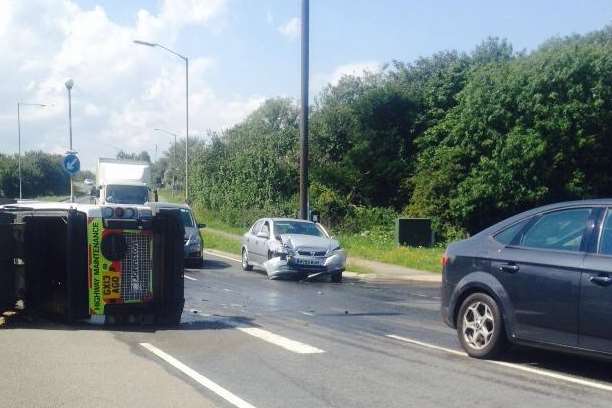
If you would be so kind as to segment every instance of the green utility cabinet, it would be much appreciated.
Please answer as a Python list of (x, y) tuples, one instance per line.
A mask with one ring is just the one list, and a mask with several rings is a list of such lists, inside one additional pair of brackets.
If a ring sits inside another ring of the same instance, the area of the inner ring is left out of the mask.
[(431, 219), (425, 218), (407, 218), (401, 217), (396, 220), (396, 236), (398, 245), (402, 246), (421, 247), (429, 247), (433, 245), (434, 239), (431, 223)]

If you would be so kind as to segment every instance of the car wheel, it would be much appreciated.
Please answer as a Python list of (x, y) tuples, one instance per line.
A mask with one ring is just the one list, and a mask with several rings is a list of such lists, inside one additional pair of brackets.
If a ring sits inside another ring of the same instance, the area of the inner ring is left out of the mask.
[(242, 252), (242, 269), (245, 271), (250, 271), (253, 269), (252, 265), (249, 264), (248, 259), (248, 254), (246, 249), (243, 249)]
[(331, 282), (335, 283), (339, 283), (342, 282), (342, 272), (336, 272), (331, 275)]
[(489, 359), (495, 357), (505, 349), (507, 345), (507, 338), (504, 329), (503, 321), (500, 309), (495, 300), (486, 294), (482, 293), (476, 293), (467, 297), (461, 306), (458, 317), (457, 326), (458, 337), (464, 349), (468, 355), (476, 358)]

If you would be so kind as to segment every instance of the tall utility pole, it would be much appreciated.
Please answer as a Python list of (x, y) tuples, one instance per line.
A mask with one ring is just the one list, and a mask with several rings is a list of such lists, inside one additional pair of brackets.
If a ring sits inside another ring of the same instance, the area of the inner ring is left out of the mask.
[(301, 103), (300, 137), (301, 147), (300, 172), (300, 219), (308, 219), (308, 137), (308, 130), (309, 96), (308, 92), (309, 80), (309, 0), (302, 0), (301, 23)]
[[(74, 84), (74, 80), (70, 79), (65, 82), (68, 93), (68, 104), (69, 126), (69, 151), (73, 153), (72, 132), (72, 125), (71, 102), (71, 90)], [(73, 177), (71, 174), (70, 179), (70, 202), (74, 202), (74, 192)]]
[(28, 103), (18, 102), (17, 105), (18, 132), (18, 166), (19, 188), (19, 200), (23, 199), (22, 181), (21, 150), (21, 113), (20, 115), (21, 106), (32, 106), (45, 107), (48, 105), (37, 103)]
[(132, 41), (136, 44), (151, 47), (156, 47), (161, 48), (183, 60), (185, 63), (185, 82), (186, 86), (185, 91), (186, 99), (185, 97), (186, 110), (185, 151), (185, 201), (188, 202), (188, 173), (189, 153), (188, 155), (189, 147), (189, 67), (188, 69), (189, 63), (188, 57), (182, 55), (158, 43), (154, 43), (143, 41), (137, 40)]
[(186, 103), (186, 125), (185, 148), (185, 202), (188, 203), (189, 201), (188, 178), (188, 168), (189, 158), (188, 154), (189, 150), (189, 67), (188, 58), (184, 57), (185, 64), (185, 68), (186, 76), (185, 75), (186, 83), (186, 89), (185, 87), (186, 95), (185, 101)]

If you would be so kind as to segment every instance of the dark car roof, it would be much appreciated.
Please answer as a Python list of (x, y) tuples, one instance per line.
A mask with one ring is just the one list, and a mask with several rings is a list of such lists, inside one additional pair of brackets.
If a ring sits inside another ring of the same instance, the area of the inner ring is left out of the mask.
[(523, 219), (528, 218), (536, 214), (559, 209), (576, 207), (595, 206), (597, 207), (608, 206), (612, 207), (612, 198), (608, 198), (604, 199), (599, 199), (583, 200), (563, 202), (551, 204), (539, 207), (517, 214), (483, 230), (474, 236), (491, 235)]

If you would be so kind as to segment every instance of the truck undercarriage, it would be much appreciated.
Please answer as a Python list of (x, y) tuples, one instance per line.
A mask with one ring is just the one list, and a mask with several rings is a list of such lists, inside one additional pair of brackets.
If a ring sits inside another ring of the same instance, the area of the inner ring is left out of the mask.
[[(19, 206), (0, 207), (0, 310), (20, 304), (24, 313), (41, 316), (65, 322), (101, 318), (106, 324), (127, 323), (178, 323), (183, 309), (183, 227), (175, 213), (161, 212), (147, 220), (97, 219), (88, 218), (87, 214), (72, 208), (55, 208), (36, 209)], [(98, 241), (92, 242), (92, 225), (97, 221), (100, 226)]]

